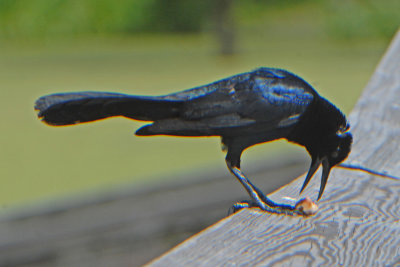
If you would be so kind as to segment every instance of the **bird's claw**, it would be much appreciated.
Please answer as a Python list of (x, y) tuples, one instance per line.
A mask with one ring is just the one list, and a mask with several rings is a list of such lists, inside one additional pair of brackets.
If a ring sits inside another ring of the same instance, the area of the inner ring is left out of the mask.
[(229, 209), (228, 214), (229, 215), (233, 214), (245, 208), (255, 207), (251, 203), (251, 201), (243, 200), (245, 201), (238, 202), (236, 203)]

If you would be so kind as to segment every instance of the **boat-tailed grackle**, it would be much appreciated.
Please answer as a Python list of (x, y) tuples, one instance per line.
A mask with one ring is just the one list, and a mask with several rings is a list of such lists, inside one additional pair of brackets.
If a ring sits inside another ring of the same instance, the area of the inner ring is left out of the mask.
[(250, 194), (251, 201), (237, 204), (236, 208), (255, 206), (267, 211), (302, 214), (307, 213), (300, 207), (275, 203), (262, 193), (240, 170), (240, 158), (243, 151), (250, 146), (282, 138), (305, 147), (311, 157), (311, 165), (300, 192), (305, 188), (313, 175), (321, 164), (323, 169), (318, 201), (322, 196), (331, 168), (343, 161), (351, 150), (352, 138), (347, 120), (341, 111), (327, 100), (319, 95), (309, 84), (299, 77), (285, 70), (265, 67), (249, 72), (240, 74), (223, 79), (210, 84), (163, 96), (139, 96), (102, 92), (85, 92), (63, 93), (44, 96), (38, 99), (35, 106), (39, 117), (46, 123), (54, 126), (69, 125), (97, 120), (115, 116), (121, 116), (132, 119), (151, 122), (136, 131), (137, 136), (161, 135), (178, 136), (220, 136), (226, 152), (226, 163), (229, 169)]

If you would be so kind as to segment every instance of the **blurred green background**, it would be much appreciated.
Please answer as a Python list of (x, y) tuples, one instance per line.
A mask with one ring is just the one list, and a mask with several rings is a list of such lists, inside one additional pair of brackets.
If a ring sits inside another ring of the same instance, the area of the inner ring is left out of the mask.
[[(37, 119), (33, 107), (35, 100), (42, 95), (59, 92), (93, 90), (152, 95), (164, 94), (208, 83), (224, 77), (264, 66), (284, 68), (294, 72), (310, 82), (318, 91), (340, 107), (346, 114), (350, 112), (400, 23), (400, 0), (297, 1), (279, 0), (205, 0), (201, 1), (171, 0), (0, 0), (0, 106), (1, 110), (0, 169), (0, 206), (2, 211), (29, 204), (110, 190), (173, 176), (179, 173), (196, 175), (203, 170), (225, 171), (224, 154), (220, 151), (219, 138), (182, 138), (164, 137), (136, 138), (133, 133), (142, 123), (119, 118), (71, 127), (47, 127)], [(282, 142), (254, 147), (244, 154), (243, 166), (252, 161), (263, 162), (282, 153), (306, 152)]]

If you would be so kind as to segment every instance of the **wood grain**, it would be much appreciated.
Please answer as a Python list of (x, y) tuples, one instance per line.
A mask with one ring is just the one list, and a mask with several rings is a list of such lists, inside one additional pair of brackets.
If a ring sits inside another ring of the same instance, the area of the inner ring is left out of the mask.
[[(254, 209), (245, 209), (219, 222), (183, 243), (149, 264), (149, 266), (308, 266), (392, 266), (400, 264), (400, 180), (385, 178), (358, 171), (335, 168), (332, 172), (323, 197), (319, 203), (320, 209), (317, 215), (310, 217), (294, 217), (270, 214)], [(346, 163), (364, 166), (379, 171), (400, 177), (400, 32), (398, 32), (350, 116), (354, 141), (353, 149)], [(297, 197), (305, 176), (301, 177), (270, 195), (272, 199), (279, 201), (285, 196)], [(320, 170), (303, 194), (316, 199), (319, 188)]]

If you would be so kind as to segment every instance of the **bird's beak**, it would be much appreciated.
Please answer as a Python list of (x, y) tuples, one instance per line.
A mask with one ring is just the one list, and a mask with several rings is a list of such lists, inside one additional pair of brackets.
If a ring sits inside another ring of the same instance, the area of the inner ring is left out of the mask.
[(321, 198), (325, 188), (329, 175), (331, 168), (330, 164), (327, 157), (324, 157), (322, 160), (322, 165), (323, 169), (321, 178), (321, 182), (320, 189), (317, 201)]
[(300, 191), (300, 194), (306, 187), (312, 177), (317, 170), (321, 163), (321, 161), (318, 157), (314, 158), (313, 156), (312, 161), (310, 167), (305, 180), (302, 187)]

